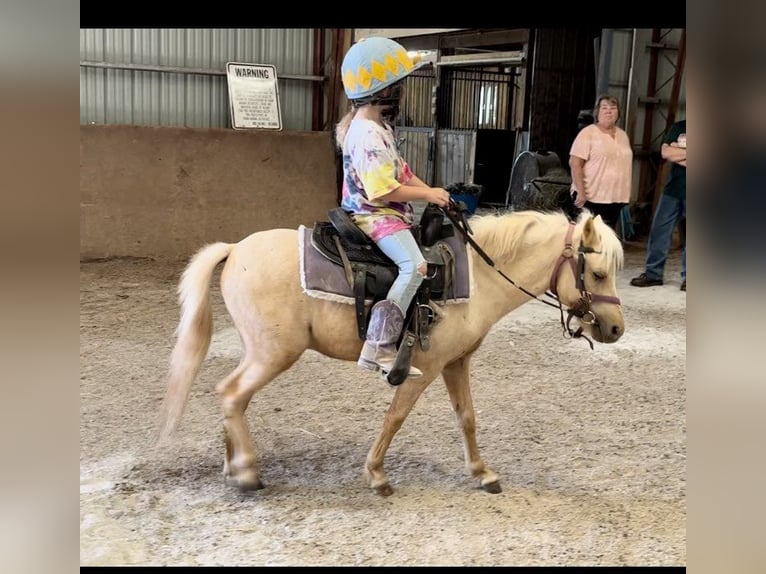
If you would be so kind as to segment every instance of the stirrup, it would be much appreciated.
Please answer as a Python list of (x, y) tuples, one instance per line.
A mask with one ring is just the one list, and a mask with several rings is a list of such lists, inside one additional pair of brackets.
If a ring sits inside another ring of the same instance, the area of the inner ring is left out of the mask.
[[(382, 368), (381, 366), (374, 362), (361, 357), (358, 358), (357, 365), (362, 368), (374, 372), (379, 372), (382, 378), (388, 383), (388, 375), (390, 371)], [(422, 376), (423, 372), (411, 365), (410, 366), (407, 378), (412, 378)]]
[[(415, 378), (420, 377), (424, 374), (420, 370), (415, 367), (410, 365), (409, 370), (409, 374), (408, 372), (407, 378)], [(388, 383), (388, 375), (390, 371), (386, 371), (381, 368), (381, 375), (384, 380)]]

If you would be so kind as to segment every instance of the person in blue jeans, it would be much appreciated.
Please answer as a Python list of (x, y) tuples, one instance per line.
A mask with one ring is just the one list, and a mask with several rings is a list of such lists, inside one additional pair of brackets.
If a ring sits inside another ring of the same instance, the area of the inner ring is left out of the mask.
[[(673, 163), (656, 210), (649, 235), (644, 272), (630, 281), (631, 285), (639, 287), (662, 285), (664, 272), (675, 224), (686, 217), (686, 119), (673, 124), (664, 138), (661, 148), (662, 158)], [(686, 241), (684, 236), (681, 276), (681, 290), (686, 291)]]

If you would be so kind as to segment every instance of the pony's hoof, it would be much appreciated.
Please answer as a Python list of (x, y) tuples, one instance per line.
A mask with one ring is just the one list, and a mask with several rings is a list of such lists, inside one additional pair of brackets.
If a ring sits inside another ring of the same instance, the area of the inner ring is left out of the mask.
[(375, 487), (375, 492), (380, 495), (385, 497), (389, 496), (393, 494), (393, 490), (389, 484), (384, 484), (379, 486)]
[(255, 491), (260, 490), (266, 487), (260, 479), (253, 482), (246, 482), (239, 485), (240, 491), (244, 492)]
[(493, 494), (497, 494), (502, 492), (502, 489), (500, 485), (499, 481), (495, 481), (482, 485), (482, 489), (487, 492)]
[(260, 479), (261, 478), (253, 477), (247, 477), (237, 478), (229, 476), (225, 478), (227, 486), (232, 486), (237, 488), (242, 492), (249, 492), (263, 489), (266, 487)]

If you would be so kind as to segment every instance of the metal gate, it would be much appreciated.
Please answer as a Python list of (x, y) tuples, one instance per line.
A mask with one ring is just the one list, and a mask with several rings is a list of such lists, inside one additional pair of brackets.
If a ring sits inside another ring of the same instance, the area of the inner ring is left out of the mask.
[(416, 175), (425, 181), (441, 187), (454, 183), (474, 183), (476, 158), (477, 134), (479, 130), (506, 130), (511, 125), (514, 74), (497, 71), (496, 67), (489, 69), (442, 68), (441, 84), (438, 89), (436, 110), (439, 128), (435, 131), (433, 112), (434, 95), (437, 84), (434, 68), (427, 66), (408, 76), (404, 85), (404, 99), (396, 128), (400, 151)]
[(399, 146), (399, 151), (409, 164), (413, 172), (421, 179), (427, 182), (431, 181), (434, 165), (437, 171), (434, 185), (442, 187), (456, 182), (473, 183), (476, 139), (476, 131), (468, 130), (438, 130), (437, 148), (438, 156), (434, 162), (433, 153), (433, 128), (405, 127), (396, 127)]

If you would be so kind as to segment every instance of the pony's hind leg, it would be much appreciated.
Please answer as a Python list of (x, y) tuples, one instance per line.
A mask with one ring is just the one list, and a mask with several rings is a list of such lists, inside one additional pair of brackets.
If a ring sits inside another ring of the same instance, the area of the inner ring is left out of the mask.
[(475, 435), (475, 416), (469, 382), (469, 364), (470, 356), (465, 356), (444, 367), (442, 373), (449, 395), (457, 421), (462, 429), (465, 463), (472, 476), (479, 479), (482, 489), (491, 493), (497, 493), (501, 492), (498, 476), (486, 466), (479, 453)]
[(261, 362), (246, 357), (240, 365), (227, 377), (218, 384), (217, 391), (221, 397), (224, 417), (224, 439), (225, 443), (224, 476), (227, 483), (242, 490), (258, 490), (264, 486), (260, 478), (255, 442), (246, 422), (245, 412), (253, 395), (296, 361), (298, 357), (285, 361), (280, 364)]

